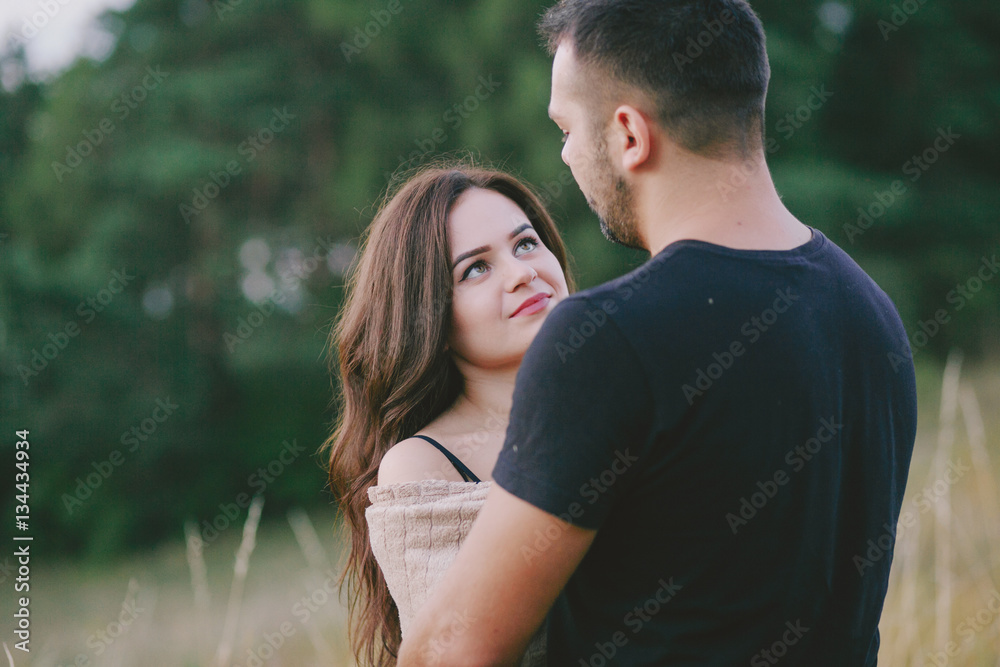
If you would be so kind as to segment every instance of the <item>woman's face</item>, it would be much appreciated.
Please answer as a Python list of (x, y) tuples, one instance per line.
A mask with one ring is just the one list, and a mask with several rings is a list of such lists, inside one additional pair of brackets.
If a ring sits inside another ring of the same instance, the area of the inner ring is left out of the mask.
[(483, 368), (517, 367), (550, 310), (568, 294), (565, 277), (557, 259), (543, 244), (523, 211), (512, 200), (492, 190), (473, 188), (463, 193), (453, 207), (448, 222), (453, 281), (452, 322), (449, 346), (453, 354), (472, 365)]

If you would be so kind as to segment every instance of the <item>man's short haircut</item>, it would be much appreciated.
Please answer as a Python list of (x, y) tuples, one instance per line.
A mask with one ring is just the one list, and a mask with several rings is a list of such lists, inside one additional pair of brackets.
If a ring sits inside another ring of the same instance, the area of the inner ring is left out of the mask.
[(672, 139), (689, 151), (709, 157), (748, 157), (764, 146), (764, 103), (770, 73), (762, 24), (746, 0), (562, 0), (546, 12), (539, 23), (539, 31), (552, 55), (563, 39), (568, 39), (581, 65), (595, 75), (630, 85), (648, 96), (655, 105), (659, 123)]

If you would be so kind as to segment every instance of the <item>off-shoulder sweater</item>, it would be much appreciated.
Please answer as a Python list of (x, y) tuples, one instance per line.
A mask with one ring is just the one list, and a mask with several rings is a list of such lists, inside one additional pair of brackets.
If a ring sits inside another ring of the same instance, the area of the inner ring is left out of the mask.
[[(411, 620), (426, 600), (434, 584), (441, 579), (452, 563), (485, 501), (487, 493), (493, 482), (458, 482), (442, 480), (422, 480), (382, 486), (372, 486), (367, 490), (371, 504), (365, 511), (372, 550), (384, 575), (390, 592), (398, 609), (402, 637), (406, 636)], [(520, 667), (536, 667), (545, 665), (546, 626), (544, 622), (531, 640)], [(455, 624), (461, 624), (463, 619), (456, 619)]]

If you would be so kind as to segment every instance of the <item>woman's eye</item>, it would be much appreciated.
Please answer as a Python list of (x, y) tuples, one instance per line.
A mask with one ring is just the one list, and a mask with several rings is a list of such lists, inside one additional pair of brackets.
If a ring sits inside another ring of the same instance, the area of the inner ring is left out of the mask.
[[(540, 246), (541, 242), (536, 238), (532, 236), (527, 236), (518, 240), (514, 247), (515, 255), (519, 255), (530, 252)], [(467, 268), (461, 277), (460, 282), (471, 278), (475, 278), (483, 275), (489, 266), (485, 260), (478, 260)]]
[(462, 280), (465, 280), (471, 277), (477, 277), (483, 274), (478, 272), (474, 274), (473, 270), (479, 267), (485, 271), (486, 264), (483, 260), (479, 260), (468, 267), (464, 273), (463, 272)]
[(515, 247), (515, 250), (523, 246), (527, 247), (527, 251), (533, 250), (541, 244), (538, 239), (529, 236), (519, 240)]

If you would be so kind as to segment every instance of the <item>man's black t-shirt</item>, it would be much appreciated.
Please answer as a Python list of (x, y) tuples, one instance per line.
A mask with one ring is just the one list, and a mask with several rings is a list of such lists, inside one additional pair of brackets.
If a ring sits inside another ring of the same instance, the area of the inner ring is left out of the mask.
[[(888, 297), (848, 255), (814, 228), (810, 242), (789, 251), (741, 251), (691, 239), (673, 243), (626, 276), (567, 297), (549, 315), (527, 353), (518, 374), (509, 428), (493, 474), (499, 486), (549, 513), (598, 532), (591, 547), (550, 611), (548, 641), (550, 665), (766, 666), (772, 664), (846, 667), (875, 665), (879, 641), (877, 627), (885, 595), (895, 535), (916, 429), (916, 400), (911, 350), (897, 311)], [(551, 533), (521, 551), (529, 560), (543, 551)]]

